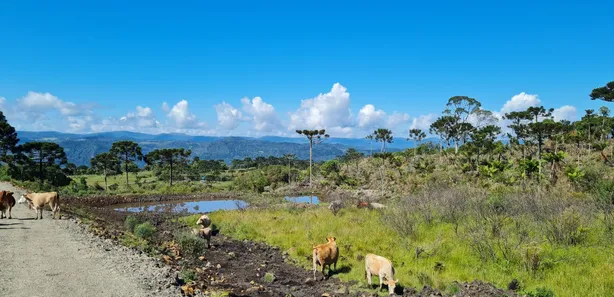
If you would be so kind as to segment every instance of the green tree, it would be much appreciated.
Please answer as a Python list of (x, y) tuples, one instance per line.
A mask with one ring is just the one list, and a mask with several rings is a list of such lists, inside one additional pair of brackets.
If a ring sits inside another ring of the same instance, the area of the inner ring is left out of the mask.
[(379, 128), (376, 130), (371, 134), (373, 139), (377, 142), (381, 142), (382, 144), (380, 152), (386, 152), (386, 144), (388, 143), (392, 143), (394, 139), (393, 138), (392, 131), (388, 129), (383, 128)]
[(346, 162), (350, 163), (354, 163), (356, 167), (356, 170), (358, 170), (359, 161), (364, 157), (364, 154), (360, 152), (353, 148), (349, 148), (345, 153), (343, 156), (343, 160)]
[(469, 123), (470, 116), (474, 115), (481, 110), (481, 103), (473, 98), (465, 96), (454, 96), (449, 99), (444, 112), (444, 114), (452, 117), (450, 120), (448, 127), (448, 135), (454, 140), (455, 148), (455, 153), (458, 153), (459, 144), (467, 140), (470, 132), (473, 128), (473, 125)]
[(149, 153), (145, 156), (145, 160), (147, 164), (152, 165), (157, 165), (161, 167), (168, 165), (170, 174), (170, 186), (174, 185), (173, 184), (173, 166), (176, 164), (186, 164), (188, 159), (191, 154), (191, 150), (186, 150), (182, 148), (172, 148), (168, 149), (157, 149)]
[(590, 95), (591, 100), (602, 100), (607, 102), (611, 102), (614, 101), (614, 81), (610, 81), (603, 87), (601, 87), (593, 89)]
[(430, 133), (434, 134), (439, 136), (440, 140), (440, 150), (443, 151), (444, 143), (449, 147), (449, 143), (452, 138), (453, 133), (454, 135), (453, 126), (455, 120), (453, 116), (444, 116), (446, 115), (440, 117), (430, 125)]
[(308, 139), (309, 143), (309, 153), (310, 151), (309, 158), (309, 186), (312, 187), (312, 155), (313, 145), (322, 143), (326, 139), (329, 137), (329, 136), (324, 129), (319, 130), (295, 130), (300, 135), (304, 135)]
[(46, 177), (50, 180), (54, 180), (55, 176), (46, 176), (45, 167), (61, 166), (67, 163), (67, 158), (63, 148), (56, 143), (48, 142), (27, 142), (19, 147), (18, 151), (25, 155), (33, 163), (29, 163), (38, 167), (38, 171), (37, 175), (39, 179), (42, 187), (43, 182)]
[(129, 186), (129, 168), (129, 164), (138, 160), (142, 160), (143, 156), (141, 148), (137, 143), (130, 141), (120, 141), (113, 143), (111, 148), (110, 153), (116, 155), (121, 160), (124, 165), (126, 176), (126, 185)]
[(90, 160), (92, 170), (103, 174), (104, 178), (105, 186), (105, 190), (108, 191), (108, 187), (107, 178), (108, 174), (112, 172), (116, 172), (120, 171), (120, 166), (121, 162), (117, 155), (108, 152), (104, 152), (96, 155), (95, 157)]
[(0, 112), (0, 161), (6, 162), (7, 160), (6, 155), (7, 157), (8, 152), (14, 152), (16, 146), (19, 141), (17, 134), (14, 128), (7, 121), (1, 110)]
[(409, 131), (409, 135), (408, 140), (410, 140), (410, 139), (414, 141), (414, 157), (417, 153), (417, 151), (420, 143), (426, 136), (425, 131), (424, 133), (421, 129), (410, 129)]

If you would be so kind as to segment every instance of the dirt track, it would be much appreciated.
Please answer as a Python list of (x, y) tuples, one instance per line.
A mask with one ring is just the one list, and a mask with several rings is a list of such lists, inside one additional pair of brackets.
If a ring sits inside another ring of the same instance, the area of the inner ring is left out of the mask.
[[(86, 233), (72, 220), (52, 220), (50, 211), (45, 211), (44, 220), (34, 220), (35, 213), (24, 205), (16, 204), (12, 213), (13, 219), (0, 219), (0, 296), (23, 297), (88, 296), (176, 296), (176, 290), (170, 286), (170, 280), (174, 277), (168, 268), (147, 257), (138, 255), (131, 250), (116, 246)], [(13, 190), (17, 201), (22, 191), (3, 181), (0, 185), (0, 190)]]

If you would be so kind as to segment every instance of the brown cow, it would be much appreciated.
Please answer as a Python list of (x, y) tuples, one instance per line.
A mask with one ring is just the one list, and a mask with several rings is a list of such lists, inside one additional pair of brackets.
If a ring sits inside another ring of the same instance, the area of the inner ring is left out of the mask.
[(56, 219), (56, 214), (60, 219), (60, 215), (59, 213), (60, 209), (59, 202), (59, 196), (57, 192), (48, 192), (44, 193), (32, 193), (24, 194), (22, 197), (26, 199), (30, 207), (34, 208), (36, 212), (36, 219), (39, 219), (39, 213), (42, 220), (43, 216), (43, 207), (48, 203), (52, 211), (52, 219)]
[(2, 219), (6, 217), (6, 212), (8, 209), (8, 219), (12, 219), (12, 216), (11, 211), (14, 206), (16, 202), (13, 196), (14, 193), (10, 191), (0, 191), (0, 209), (1, 213), (0, 215), (0, 219)]
[(358, 208), (369, 208), (370, 206), (369, 202), (361, 201), (359, 201), (357, 205)]
[(329, 273), (329, 277), (331, 273), (331, 264), (333, 264), (336, 272), (336, 266), (339, 254), (338, 248), (336, 242), (336, 237), (327, 237), (327, 243), (313, 246), (313, 270), (314, 280), (316, 279), (316, 275), (317, 265), (321, 265), (322, 274), (326, 277), (324, 273), (324, 269), (326, 265), (328, 265)]

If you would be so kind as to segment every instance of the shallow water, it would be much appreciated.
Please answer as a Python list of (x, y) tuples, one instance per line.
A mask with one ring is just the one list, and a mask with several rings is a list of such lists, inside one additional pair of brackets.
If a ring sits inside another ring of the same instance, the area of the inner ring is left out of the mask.
[(319, 204), (319, 200), (317, 196), (286, 196), (285, 199), (287, 201), (297, 203), (302, 203)]
[(247, 203), (241, 200), (215, 200), (211, 201), (200, 201), (178, 202), (154, 203), (145, 203), (129, 204), (121, 206), (116, 206), (113, 208), (117, 211), (136, 212), (174, 212), (178, 213), (182, 212), (193, 213), (198, 213), (211, 212), (219, 210), (234, 210), (247, 207)]

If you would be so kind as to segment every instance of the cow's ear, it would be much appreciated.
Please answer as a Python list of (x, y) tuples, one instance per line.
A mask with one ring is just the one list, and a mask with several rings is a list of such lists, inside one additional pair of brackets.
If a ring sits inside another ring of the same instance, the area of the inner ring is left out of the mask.
[(332, 240), (335, 241), (336, 241), (336, 237), (332, 237)]

